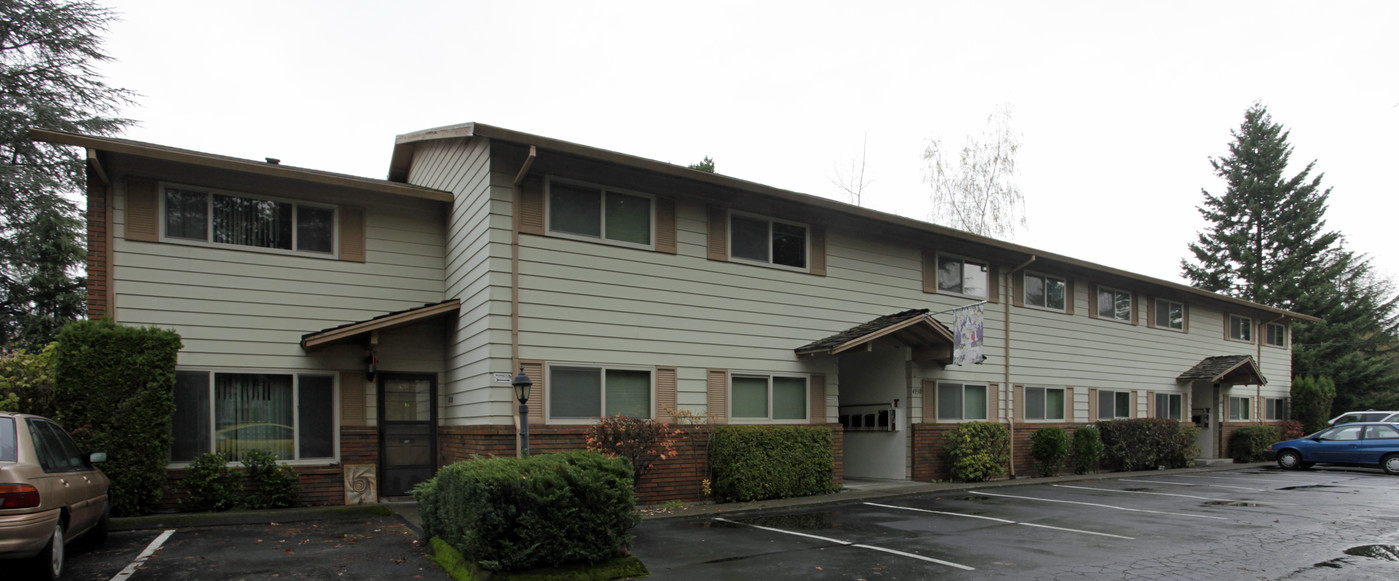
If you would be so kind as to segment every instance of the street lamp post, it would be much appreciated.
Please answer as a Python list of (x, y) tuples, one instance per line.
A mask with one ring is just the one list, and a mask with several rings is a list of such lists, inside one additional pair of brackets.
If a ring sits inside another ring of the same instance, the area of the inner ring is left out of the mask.
[(521, 457), (529, 457), (528, 408), (527, 403), (533, 383), (522, 367), (512, 382), (516, 398), (519, 403), (520, 431), (521, 445), (520, 443)]

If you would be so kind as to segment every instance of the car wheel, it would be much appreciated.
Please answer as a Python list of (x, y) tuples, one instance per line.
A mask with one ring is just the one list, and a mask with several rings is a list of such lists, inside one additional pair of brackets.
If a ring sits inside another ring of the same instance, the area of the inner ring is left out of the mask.
[(1392, 475), (1399, 475), (1399, 454), (1390, 454), (1381, 459), (1381, 466), (1385, 473)]
[(1302, 468), (1302, 462), (1300, 454), (1292, 450), (1286, 450), (1279, 453), (1277, 458), (1277, 462), (1280, 468), (1293, 470)]
[(65, 555), (65, 528), (61, 516), (54, 528), (48, 544), (32, 559), (33, 570), (38, 574), (38, 578), (53, 581), (58, 580), (61, 576)]

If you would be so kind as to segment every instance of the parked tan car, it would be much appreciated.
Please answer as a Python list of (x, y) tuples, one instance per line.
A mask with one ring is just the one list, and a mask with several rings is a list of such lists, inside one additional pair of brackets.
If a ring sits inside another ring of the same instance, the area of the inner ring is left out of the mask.
[(62, 571), (66, 544), (83, 537), (98, 542), (105, 540), (110, 516), (109, 479), (93, 465), (107, 460), (104, 452), (83, 453), (68, 433), (55, 423), (43, 417), (0, 411), (0, 559), (27, 559), (41, 578), (57, 579)]

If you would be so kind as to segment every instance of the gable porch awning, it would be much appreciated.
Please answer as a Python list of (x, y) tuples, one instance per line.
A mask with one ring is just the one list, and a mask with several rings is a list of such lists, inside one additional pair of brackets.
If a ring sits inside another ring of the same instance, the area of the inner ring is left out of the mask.
[(1251, 355), (1209, 356), (1178, 377), (1176, 382), (1192, 382), (1199, 381), (1211, 383), (1241, 385), (1267, 385), (1267, 380), (1261, 373), (1259, 366)]
[(914, 360), (936, 362), (944, 364), (951, 363), (953, 348), (953, 335), (950, 329), (931, 317), (928, 309), (915, 309), (881, 317), (795, 349), (798, 357), (821, 355), (832, 355), (869, 349), (874, 340), (884, 337), (894, 338), (913, 348)]
[(301, 342), (302, 349), (308, 352), (318, 348), (351, 341), (357, 338), (371, 333), (410, 325), (457, 312), (460, 307), (460, 299), (451, 299), (442, 302), (385, 314), (363, 321), (347, 324), (302, 335)]

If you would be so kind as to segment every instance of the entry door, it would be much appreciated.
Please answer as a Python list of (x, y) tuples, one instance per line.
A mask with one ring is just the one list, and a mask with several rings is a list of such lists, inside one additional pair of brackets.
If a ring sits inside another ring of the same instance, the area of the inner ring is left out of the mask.
[(436, 469), (436, 408), (436, 393), (435, 374), (394, 374), (382, 373), (380, 377), (379, 390), (381, 466), (380, 491), (382, 496), (404, 496), (415, 485), (432, 477)]

